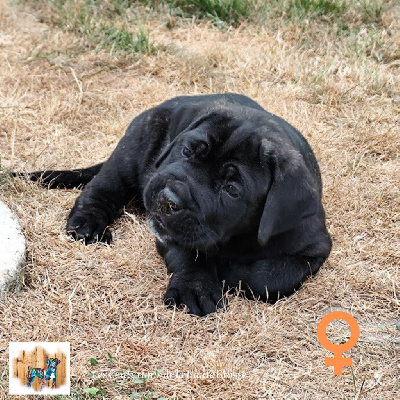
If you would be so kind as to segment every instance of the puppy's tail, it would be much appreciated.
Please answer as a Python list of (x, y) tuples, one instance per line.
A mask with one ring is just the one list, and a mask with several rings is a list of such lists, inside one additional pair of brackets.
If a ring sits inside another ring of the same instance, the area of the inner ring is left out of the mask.
[(50, 189), (61, 188), (65, 189), (78, 188), (82, 188), (94, 178), (102, 167), (104, 163), (100, 163), (90, 167), (81, 169), (65, 170), (57, 170), (39, 171), (27, 173), (13, 172), (10, 174), (14, 177), (25, 177), (32, 181), (38, 182), (41, 185)]

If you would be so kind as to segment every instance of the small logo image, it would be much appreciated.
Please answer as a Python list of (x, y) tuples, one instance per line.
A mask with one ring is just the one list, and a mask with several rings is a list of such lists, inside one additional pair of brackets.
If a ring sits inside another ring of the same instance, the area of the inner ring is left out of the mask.
[(69, 343), (65, 342), (9, 342), (9, 374), (10, 378), (9, 385), (9, 394), (17, 395), (26, 394), (59, 394), (70, 395), (70, 348)]
[[(343, 353), (354, 347), (358, 340), (360, 335), (360, 329), (358, 324), (354, 317), (347, 313), (342, 311), (333, 311), (322, 318), (317, 328), (317, 337), (323, 347), (329, 351), (334, 352), (334, 357), (329, 357), (325, 358), (325, 366), (334, 366), (334, 375), (343, 375), (343, 366), (352, 366), (352, 357), (343, 357)], [(347, 322), (350, 327), (350, 337), (347, 342), (340, 344), (331, 343), (326, 335), (326, 330), (329, 323), (337, 319)]]

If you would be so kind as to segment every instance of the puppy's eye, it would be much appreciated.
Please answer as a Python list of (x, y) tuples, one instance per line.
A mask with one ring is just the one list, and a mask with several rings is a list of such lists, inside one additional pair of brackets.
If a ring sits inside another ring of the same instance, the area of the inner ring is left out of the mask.
[(208, 144), (204, 142), (200, 142), (197, 146), (195, 150), (196, 154), (202, 154), (206, 152), (207, 152), (208, 148)]
[(235, 186), (231, 184), (228, 184), (224, 186), (223, 189), (228, 195), (234, 198), (238, 198), (239, 196), (239, 190)]
[(193, 154), (193, 151), (187, 147), (184, 147), (182, 150), (182, 152), (183, 156), (184, 156), (188, 158)]
[(193, 144), (191, 145), (192, 149), (188, 147), (184, 146), (182, 150), (182, 154), (187, 158), (192, 157), (190, 156), (197, 155), (195, 156), (201, 155), (207, 152), (208, 148), (208, 144), (205, 142), (201, 142), (195, 145)]

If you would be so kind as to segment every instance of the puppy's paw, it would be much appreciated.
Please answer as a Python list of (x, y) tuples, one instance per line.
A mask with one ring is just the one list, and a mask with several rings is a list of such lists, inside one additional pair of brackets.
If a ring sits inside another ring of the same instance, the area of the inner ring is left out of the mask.
[(199, 279), (195, 275), (191, 277), (189, 276), (173, 276), (168, 289), (164, 297), (164, 303), (170, 307), (186, 305), (190, 314), (201, 316), (216, 312), (217, 308), (222, 308), (226, 306), (226, 300), (222, 292), (222, 288), (220, 284), (210, 279)]
[(74, 215), (69, 218), (67, 225), (67, 233), (71, 236), (76, 240), (82, 240), (86, 244), (90, 244), (99, 242), (103, 242), (109, 244), (111, 243), (112, 237), (111, 233), (107, 226), (106, 222), (100, 219), (96, 219), (95, 217), (91, 216), (84, 216)]

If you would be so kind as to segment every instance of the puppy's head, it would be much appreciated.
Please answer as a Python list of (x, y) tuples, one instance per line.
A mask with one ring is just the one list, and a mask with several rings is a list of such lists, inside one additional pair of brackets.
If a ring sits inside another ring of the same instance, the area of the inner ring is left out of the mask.
[(56, 358), (48, 358), (47, 361), (48, 367), (51, 368), (56, 368), (57, 366), (57, 365), (62, 361)]
[[(266, 135), (266, 127), (251, 120), (212, 117), (202, 119), (193, 123), (173, 140), (160, 156), (156, 164), (157, 169), (144, 190), (144, 200), (150, 227), (160, 241), (173, 242), (187, 248), (210, 251), (241, 235), (253, 235), (263, 247), (273, 235), (289, 229), (300, 220), (314, 211), (316, 195), (311, 177), (300, 153), (279, 138), (278, 142), (269, 139), (271, 131)], [(312, 181), (304, 183), (309, 177)]]

